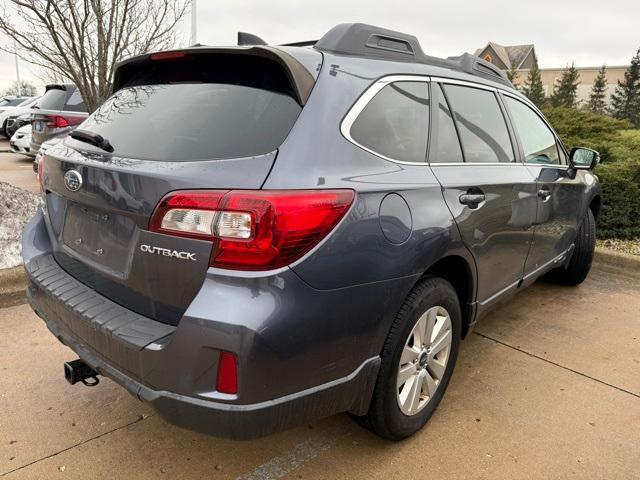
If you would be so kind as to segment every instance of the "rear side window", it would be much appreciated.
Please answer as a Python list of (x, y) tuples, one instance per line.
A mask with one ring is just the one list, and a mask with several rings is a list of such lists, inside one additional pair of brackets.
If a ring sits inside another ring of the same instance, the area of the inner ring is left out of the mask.
[(64, 111), (86, 112), (86, 108), (79, 90), (75, 89), (69, 98), (66, 102), (64, 106)]
[(515, 158), (506, 123), (495, 94), (491, 91), (455, 85), (445, 85), (445, 90), (454, 113), (463, 146), (466, 162), (478, 163), (514, 162)]
[(543, 164), (560, 164), (560, 160), (557, 146), (555, 136), (552, 132), (537, 114), (529, 107), (523, 103), (515, 99), (505, 95), (504, 98), (523, 146), (526, 163)]
[(371, 99), (356, 119), (350, 129), (350, 135), (355, 142), (379, 155), (395, 160), (418, 163), (426, 161), (426, 156), (429, 122), (429, 88), (427, 82), (395, 82), (384, 87)]
[(54, 88), (48, 90), (39, 100), (36, 104), (39, 109), (46, 110), (61, 110), (63, 109), (67, 94), (65, 90)]
[(452, 114), (449, 108), (441, 86), (438, 86), (439, 92), (438, 109), (436, 119), (437, 117), (437, 133), (435, 143), (435, 152), (434, 157), (430, 161), (433, 163), (460, 163), (464, 161), (457, 133), (456, 132)]

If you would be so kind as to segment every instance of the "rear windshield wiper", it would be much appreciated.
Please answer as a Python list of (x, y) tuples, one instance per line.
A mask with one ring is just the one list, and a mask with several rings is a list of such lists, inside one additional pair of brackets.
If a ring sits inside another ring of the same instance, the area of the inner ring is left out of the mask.
[(69, 135), (73, 139), (87, 143), (95, 146), (110, 153), (112, 153), (114, 150), (112, 146), (109, 141), (100, 135), (86, 130), (79, 130), (77, 129), (72, 131)]

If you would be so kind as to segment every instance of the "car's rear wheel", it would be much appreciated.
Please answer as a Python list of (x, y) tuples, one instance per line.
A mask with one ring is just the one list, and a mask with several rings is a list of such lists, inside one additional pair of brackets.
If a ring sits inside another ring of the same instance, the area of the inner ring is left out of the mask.
[(566, 266), (553, 270), (545, 275), (545, 279), (557, 283), (567, 285), (577, 285), (583, 282), (586, 278), (590, 270), (594, 255), (596, 235), (595, 218), (591, 209), (587, 209), (582, 221), (576, 238), (575, 245), (571, 258)]
[(461, 335), (461, 311), (458, 297), (450, 283), (438, 277), (426, 277), (417, 284), (407, 298), (391, 327), (381, 355), (381, 365), (369, 412), (363, 417), (358, 418), (359, 422), (379, 435), (392, 440), (397, 440), (410, 436), (424, 426), (435, 410), (446, 389), (456, 361)]

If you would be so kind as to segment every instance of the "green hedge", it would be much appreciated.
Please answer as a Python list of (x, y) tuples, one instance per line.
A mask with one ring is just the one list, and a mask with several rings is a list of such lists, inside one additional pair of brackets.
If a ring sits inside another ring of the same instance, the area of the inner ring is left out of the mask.
[(603, 205), (598, 224), (598, 237), (603, 238), (640, 238), (640, 130), (632, 130), (629, 123), (604, 115), (595, 114), (587, 111), (565, 108), (548, 108), (543, 111), (568, 148), (583, 146), (600, 151), (602, 163), (594, 170), (600, 179), (603, 191)]
[(603, 238), (640, 238), (640, 160), (636, 158), (601, 164), (595, 172), (600, 179), (603, 191), (603, 205), (598, 224), (598, 237)]
[(573, 109), (564, 107), (544, 108), (545, 115), (562, 139), (568, 149), (579, 146), (591, 148), (600, 152), (602, 161), (605, 162), (615, 160), (610, 149), (617, 144), (620, 131), (632, 128), (631, 124), (627, 121), (615, 119), (605, 115), (597, 114), (584, 110)]

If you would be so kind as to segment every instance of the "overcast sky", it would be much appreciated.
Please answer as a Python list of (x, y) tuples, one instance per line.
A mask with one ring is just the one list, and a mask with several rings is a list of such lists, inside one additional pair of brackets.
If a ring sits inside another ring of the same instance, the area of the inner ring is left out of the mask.
[[(640, 0), (537, 0), (533, 1), (507, 0), (464, 1), (460, 0), (399, 0), (382, 2), (378, 0), (328, 0), (318, 1), (274, 0), (197, 0), (198, 42), (213, 45), (229, 45), (235, 43), (237, 30), (251, 32), (274, 44), (318, 38), (335, 24), (347, 22), (365, 22), (417, 35), (425, 53), (437, 56), (452, 56), (467, 51), (471, 52), (491, 41), (506, 45), (515, 44), (534, 43), (541, 67), (562, 67), (572, 62), (577, 66), (620, 65), (626, 64), (640, 44)], [(0, 91), (15, 79), (14, 57), (0, 51)], [(40, 85), (38, 70), (21, 61), (21, 76)], [(184, 45), (188, 44), (190, 23), (188, 19), (179, 26)], [(0, 42), (6, 43), (6, 38), (0, 37)]]

